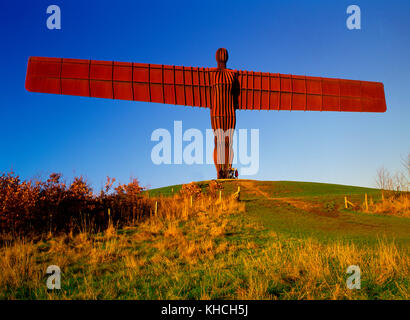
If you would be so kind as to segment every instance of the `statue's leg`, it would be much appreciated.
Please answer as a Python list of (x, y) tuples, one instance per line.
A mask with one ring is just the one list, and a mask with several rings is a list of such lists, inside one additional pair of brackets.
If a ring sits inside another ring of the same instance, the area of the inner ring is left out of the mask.
[(230, 177), (230, 176), (234, 154), (233, 149), (233, 139), (236, 122), (236, 119), (235, 112), (233, 109), (233, 112), (229, 113), (228, 114), (225, 118), (224, 124), (225, 136), (224, 143), (225, 141), (225, 175), (226, 177)]
[(221, 173), (220, 175), (221, 169), (221, 167), (217, 160), (217, 153), (218, 151), (217, 136), (218, 122), (216, 118), (217, 117), (211, 116), (211, 123), (214, 135), (214, 146), (213, 157), (215, 166), (217, 173), (217, 179), (221, 179)]
[(214, 133), (214, 150), (213, 154), (214, 162), (217, 173), (217, 179), (221, 179), (225, 178), (225, 150), (224, 152), (225, 147), (224, 142), (223, 117), (219, 116), (211, 116), (211, 122)]
[(218, 179), (227, 178), (232, 167), (233, 157), (233, 136), (235, 125), (235, 115), (233, 112), (233, 116), (229, 117), (211, 117), (211, 121), (214, 132), (214, 152), (213, 154), (215, 167), (217, 171), (217, 175)]
[(223, 168), (222, 164), (218, 163), (218, 150), (220, 150), (220, 146), (218, 146), (218, 139), (216, 135), (215, 134), (214, 141), (214, 148), (213, 157), (215, 166), (217, 173), (217, 177), (218, 179), (222, 179), (223, 177)]
[(225, 150), (224, 159), (224, 168), (225, 176), (228, 176), (232, 167), (233, 157), (233, 129), (227, 129), (230, 131), (225, 132), (224, 143), (224, 152)]

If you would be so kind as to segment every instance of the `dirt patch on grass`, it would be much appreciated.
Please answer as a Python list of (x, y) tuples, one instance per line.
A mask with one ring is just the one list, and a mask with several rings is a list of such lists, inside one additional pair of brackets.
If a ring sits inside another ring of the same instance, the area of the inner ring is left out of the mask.
[(331, 217), (338, 217), (339, 213), (336, 207), (327, 207), (326, 204), (311, 202), (293, 198), (269, 198), (272, 200), (280, 201), (286, 203), (291, 206), (298, 209), (311, 213), (322, 216)]
[(262, 190), (260, 186), (258, 186), (255, 182), (251, 181), (241, 181), (240, 185), (243, 187), (245, 192), (252, 195), (256, 195), (261, 196), (265, 198), (270, 198), (270, 195), (266, 192)]
[(248, 194), (259, 196), (269, 200), (273, 200), (282, 202), (300, 210), (322, 216), (333, 217), (338, 217), (339, 215), (338, 211), (335, 205), (324, 204), (322, 203), (303, 200), (298, 198), (282, 197), (271, 197), (269, 193), (263, 190), (263, 188), (252, 181), (244, 181), (240, 183), (244, 190)]

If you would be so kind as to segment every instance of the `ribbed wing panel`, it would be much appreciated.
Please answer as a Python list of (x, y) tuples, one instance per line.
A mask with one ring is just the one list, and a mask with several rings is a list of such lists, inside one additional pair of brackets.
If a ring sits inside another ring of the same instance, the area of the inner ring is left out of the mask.
[(203, 68), (120, 62), (72, 59), (58, 58), (29, 57), (26, 81), (26, 87), (27, 91), (114, 99), (152, 102), (190, 106), (211, 107), (210, 69)]
[(238, 80), (240, 88), (240, 94), (238, 100), (238, 109), (275, 110), (294, 110), (317, 111), (336, 111), (359, 112), (386, 112), (386, 104), (383, 84), (379, 82), (374, 82), (350, 80), (315, 77), (242, 71), (238, 71)]
[[(59, 94), (162, 103), (191, 106), (211, 107), (211, 73), (215, 69), (190, 67), (106, 61), (55, 58), (29, 57), (26, 81), (26, 89), (30, 91)], [(375, 112), (386, 112), (386, 104), (383, 84), (379, 82), (374, 82), (338, 79), (242, 71), (237, 71), (239, 86), (238, 109), (275, 110), (338, 111)]]

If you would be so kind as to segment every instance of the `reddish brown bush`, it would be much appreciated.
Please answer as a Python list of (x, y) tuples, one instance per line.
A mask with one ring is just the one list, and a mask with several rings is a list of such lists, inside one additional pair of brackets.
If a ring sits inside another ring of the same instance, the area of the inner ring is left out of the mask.
[(2, 231), (10, 229), (18, 229), (28, 227), (27, 222), (29, 222), (33, 215), (35, 210), (34, 210), (38, 202), (38, 195), (39, 185), (31, 182), (21, 181), (19, 177), (12, 172), (0, 175), (0, 223)]
[(209, 183), (208, 189), (208, 193), (213, 197), (216, 197), (218, 194), (219, 190), (222, 190), (223, 188), (222, 184), (220, 182), (213, 180)]
[(97, 229), (107, 226), (109, 220), (117, 224), (121, 224), (136, 219), (140, 219), (148, 215), (153, 206), (152, 201), (144, 197), (142, 191), (145, 189), (140, 186), (138, 180), (133, 178), (129, 184), (120, 184), (113, 189), (115, 179), (108, 178), (105, 187), (98, 196), (94, 195), (92, 190), (83, 177), (76, 177), (68, 187), (62, 179), (62, 175), (58, 173), (52, 173), (46, 181), (23, 181), (12, 172), (0, 175), (0, 230), (4, 233), (24, 234), (65, 231), (80, 226), (85, 219)]
[(180, 191), (180, 194), (184, 197), (188, 197), (192, 196), (195, 197), (199, 197), (201, 194), (201, 188), (194, 182), (190, 182), (192, 183), (182, 185), (182, 187)]

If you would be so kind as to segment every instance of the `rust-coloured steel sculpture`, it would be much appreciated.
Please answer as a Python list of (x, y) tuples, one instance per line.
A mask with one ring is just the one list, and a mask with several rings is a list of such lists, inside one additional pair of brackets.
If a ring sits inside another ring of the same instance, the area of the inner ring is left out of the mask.
[(150, 102), (210, 108), (211, 122), (215, 137), (214, 160), (219, 179), (227, 177), (231, 168), (233, 156), (231, 140), (236, 121), (235, 110), (287, 110), (318, 111), (377, 112), (386, 112), (386, 105), (383, 83), (316, 77), (244, 71), (227, 69), (228, 51), (222, 47), (216, 51), (217, 68), (206, 68), (134, 63), (56, 58), (29, 57), (25, 89), (29, 91), (58, 94)]

